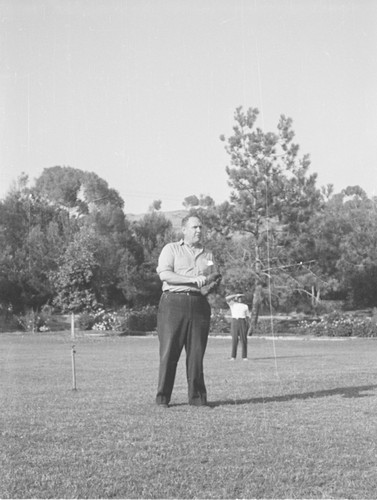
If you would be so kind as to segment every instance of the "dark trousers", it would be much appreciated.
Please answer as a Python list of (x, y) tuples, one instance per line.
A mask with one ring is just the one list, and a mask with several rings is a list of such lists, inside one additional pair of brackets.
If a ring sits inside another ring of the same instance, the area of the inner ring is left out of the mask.
[(246, 319), (242, 318), (240, 319), (232, 318), (231, 323), (232, 347), (231, 357), (236, 359), (237, 352), (238, 342), (240, 338), (242, 349), (242, 358), (247, 358), (247, 335), (248, 325)]
[(160, 363), (158, 385), (156, 400), (157, 404), (169, 403), (173, 389), (177, 366), (183, 347), (186, 351), (186, 370), (188, 385), (188, 394), (189, 404), (198, 405), (206, 404), (207, 396), (203, 371), (203, 360), (207, 344), (210, 321), (210, 306), (206, 298), (201, 295), (190, 295), (164, 292), (161, 297), (159, 305), (157, 326), (160, 349)]

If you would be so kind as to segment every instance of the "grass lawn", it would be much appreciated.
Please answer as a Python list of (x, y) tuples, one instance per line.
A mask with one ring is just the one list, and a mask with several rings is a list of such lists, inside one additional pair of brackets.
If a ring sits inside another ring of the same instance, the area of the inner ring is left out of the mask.
[(210, 408), (199, 408), (187, 406), (184, 352), (180, 361), (170, 409), (161, 409), (154, 405), (158, 366), (158, 341), (156, 337), (77, 337), (76, 344), (77, 391), (72, 391), (71, 343), (69, 332), (49, 334), (0, 334), (0, 373), (0, 498), (324, 498), (371, 499), (377, 496), (377, 339), (266, 339), (253, 337), (249, 341), (249, 362), (229, 362), (230, 338), (210, 338), (205, 360), (205, 372)]

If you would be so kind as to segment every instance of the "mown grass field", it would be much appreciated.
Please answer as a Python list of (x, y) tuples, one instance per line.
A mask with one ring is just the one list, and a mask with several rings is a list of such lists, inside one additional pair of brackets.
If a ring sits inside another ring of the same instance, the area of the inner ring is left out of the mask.
[(346, 498), (371, 499), (377, 497), (377, 339), (326, 340), (322, 339), (274, 339), (251, 338), (249, 342), (249, 362), (229, 362), (230, 338), (210, 338), (205, 361), (205, 370), (210, 408), (196, 408), (187, 406), (184, 353), (180, 362), (171, 407), (164, 410), (154, 406), (158, 363), (158, 342), (156, 337), (80, 337), (75, 340), (76, 356), (77, 390), (72, 391), (71, 343), (69, 332), (49, 334), (1, 334), (0, 377), (1, 418), (0, 437), (0, 498)]

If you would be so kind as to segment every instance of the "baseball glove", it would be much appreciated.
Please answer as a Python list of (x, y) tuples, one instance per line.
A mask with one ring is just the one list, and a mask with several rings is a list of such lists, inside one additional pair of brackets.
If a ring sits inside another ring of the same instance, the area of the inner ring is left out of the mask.
[(218, 285), (220, 284), (222, 277), (220, 273), (213, 273), (208, 276), (207, 275), (207, 280), (206, 285), (202, 287), (200, 291), (202, 295), (206, 296), (210, 293), (215, 291)]

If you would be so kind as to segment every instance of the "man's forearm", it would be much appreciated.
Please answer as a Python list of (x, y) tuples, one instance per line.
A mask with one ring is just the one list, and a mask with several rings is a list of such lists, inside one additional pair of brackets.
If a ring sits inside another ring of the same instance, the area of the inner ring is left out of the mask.
[[(203, 286), (205, 279), (204, 276), (187, 276), (178, 274), (171, 271), (164, 271), (159, 274), (161, 280), (166, 282), (170, 285), (190, 285)], [(203, 284), (199, 284), (198, 281), (202, 277)]]

